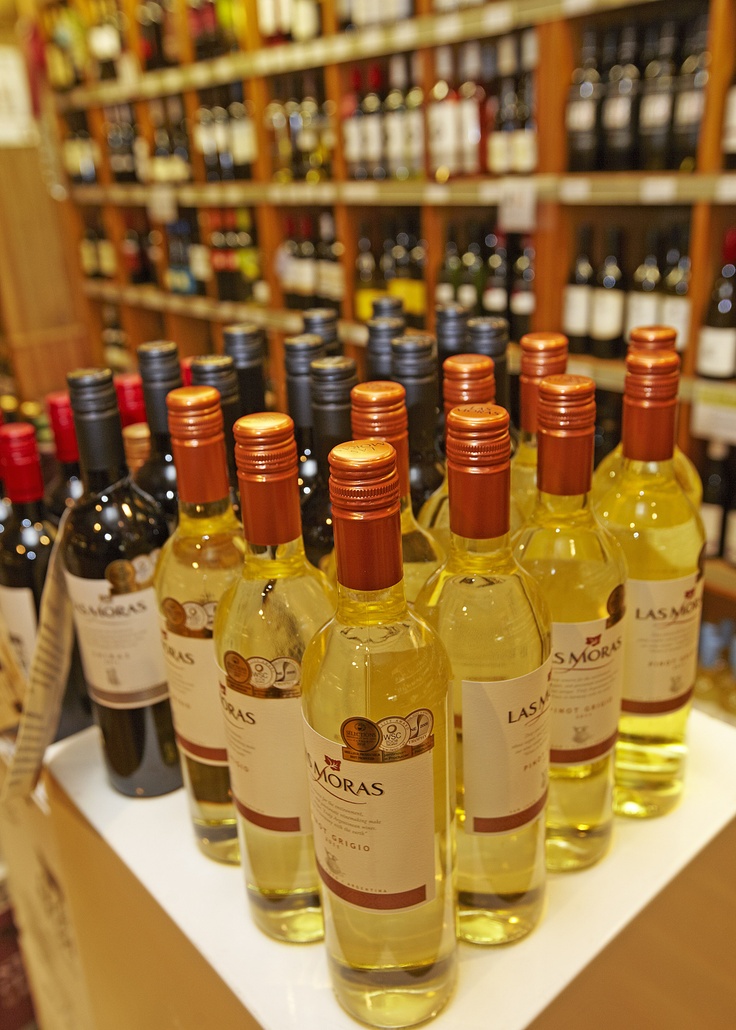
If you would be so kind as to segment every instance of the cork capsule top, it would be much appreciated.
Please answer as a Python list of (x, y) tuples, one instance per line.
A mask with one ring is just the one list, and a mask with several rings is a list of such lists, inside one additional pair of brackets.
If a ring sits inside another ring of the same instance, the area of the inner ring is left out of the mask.
[(546, 376), (561, 374), (565, 372), (568, 353), (568, 340), (566, 336), (560, 333), (550, 331), (530, 333), (523, 335), (520, 341), (521, 355), (521, 372), (522, 376), (541, 379)]
[(77, 461), (79, 456), (70, 399), (67, 391), (55, 391), (47, 395), (45, 400), (56, 448), (56, 455), (59, 461), (71, 463)]
[(111, 412), (118, 413), (117, 398), (111, 370), (107, 368), (80, 368), (67, 373), (67, 382), (73, 411), (77, 415), (89, 413), (94, 416)]
[(446, 450), (448, 462), (458, 470), (480, 466), (490, 469), (501, 469), (509, 464), (510, 456), (509, 414), (504, 408), (492, 404), (469, 404), (455, 407), (447, 416)]
[(625, 397), (628, 402), (661, 402), (672, 401), (676, 399), (679, 381), (680, 363), (679, 355), (673, 350), (655, 351), (630, 351), (626, 359)]
[(629, 337), (629, 345), (630, 349), (657, 351), (675, 349), (677, 333), (673, 327), (662, 325), (653, 325), (642, 327), (636, 327), (631, 330)]
[(471, 353), (448, 356), (443, 363), (443, 398), (446, 412), (454, 406), (464, 404), (489, 404), (495, 401), (495, 380), (493, 359), (487, 355)]
[(290, 416), (277, 412), (264, 412), (247, 415), (240, 418), (234, 423), (235, 455), (239, 475), (250, 475), (264, 477), (292, 472), (296, 472), (297, 454), (294, 436), (294, 423)]
[(595, 383), (590, 377), (566, 374), (545, 377), (539, 384), (538, 428), (560, 435), (573, 434), (594, 430), (596, 414), (595, 395)]
[(40, 500), (44, 488), (34, 427), (30, 423), (18, 422), (0, 426), (0, 464), (8, 496), (13, 503), (22, 503)]
[(393, 437), (406, 433), (408, 429), (408, 418), (405, 401), (406, 392), (402, 384), (391, 381), (375, 381), (359, 384), (351, 390), (351, 425), (353, 434), (357, 438), (378, 436)]
[(342, 443), (333, 448), (329, 455), (330, 473), (330, 493), (334, 516), (352, 518), (369, 516), (378, 517), (399, 512), (400, 491), (395, 449), (388, 443), (374, 438)]
[(207, 440), (223, 434), (223, 419), (220, 402), (220, 393), (212, 386), (189, 386), (175, 389), (169, 392), (166, 397), (169, 430), (173, 440), (185, 441), (190, 439)]

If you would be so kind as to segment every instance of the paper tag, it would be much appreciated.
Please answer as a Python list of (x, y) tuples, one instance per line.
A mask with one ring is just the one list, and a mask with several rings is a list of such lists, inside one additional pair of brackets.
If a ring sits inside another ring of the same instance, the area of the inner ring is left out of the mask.
[(501, 180), (498, 213), (498, 225), (505, 232), (532, 232), (536, 226), (536, 204), (537, 198), (535, 181), (529, 178), (509, 177)]
[(656, 176), (644, 178), (640, 184), (639, 195), (642, 203), (655, 204), (662, 204), (672, 202), (677, 197), (677, 181), (675, 176)]
[(496, 2), (486, 7), (483, 13), (483, 27), (486, 33), (490, 35), (507, 31), (512, 28), (513, 20), (513, 15), (512, 4), (505, 2)]
[(559, 198), (562, 203), (580, 203), (587, 202), (591, 193), (591, 182), (589, 178), (566, 177), (562, 179), (559, 184)]
[(167, 184), (157, 183), (151, 186), (147, 206), (148, 217), (153, 221), (162, 224), (171, 224), (178, 219), (178, 208), (176, 194), (173, 188)]
[(419, 32), (416, 22), (410, 20), (399, 22), (393, 29), (392, 37), (393, 47), (395, 51), (413, 49), (418, 41)]
[(716, 180), (714, 194), (714, 199), (716, 203), (732, 203), (736, 202), (736, 173), (729, 175), (721, 175)]
[(50, 558), (40, 608), (38, 632), (28, 683), (25, 692), (25, 702), (14, 754), (0, 796), (0, 804), (8, 798), (30, 795), (39, 777), (45, 750), (55, 736), (70, 666), (73, 638), (72, 615), (65, 584), (63, 561), (59, 554), (59, 543), (62, 539), (65, 522), (71, 509), (67, 508), (62, 517)]
[(26, 682), (4, 620), (0, 620), (0, 732), (17, 725), (23, 705)]

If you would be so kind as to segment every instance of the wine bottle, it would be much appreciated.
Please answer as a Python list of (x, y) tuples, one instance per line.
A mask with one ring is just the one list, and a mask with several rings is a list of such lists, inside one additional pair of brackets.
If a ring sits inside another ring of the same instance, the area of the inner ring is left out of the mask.
[(310, 365), (315, 358), (325, 356), (323, 340), (314, 334), (302, 334), (286, 338), (284, 342), (284, 354), (288, 408), (293, 421), (298, 461), (298, 481), (301, 503), (313, 492), (317, 475), (317, 461), (315, 448)]
[(672, 129), (676, 75), (675, 52), (677, 45), (676, 27), (674, 22), (666, 20), (660, 26), (657, 45), (643, 71), (639, 117), (639, 167), (646, 170), (655, 171), (672, 167)]
[(521, 33), (519, 46), (520, 52), (520, 73), (517, 79), (516, 87), (517, 105), (516, 126), (511, 141), (511, 169), (514, 173), (527, 175), (536, 171), (538, 160), (538, 149), (535, 86), (535, 72), (538, 60), (538, 41), (536, 28), (528, 28)]
[(428, 334), (406, 334), (392, 340), (392, 378), (406, 389), (406, 403), (408, 415), (410, 482), (413, 512), (417, 514), (425, 502), (441, 483), (444, 472), (435, 443), (435, 429), (437, 413), (438, 385), (436, 346), (435, 338)]
[(321, 338), (324, 344), (325, 352), (327, 356), (341, 355), (342, 349), (338, 336), (337, 313), (333, 308), (310, 308), (303, 312), (304, 333), (315, 334)]
[(129, 478), (124, 462), (121, 428), (112, 376), (109, 369), (79, 369), (67, 375), (79, 452), (84, 493), (67, 517), (61, 537), (60, 549), (88, 691), (92, 700), (94, 716), (102, 731), (103, 751), (110, 784), (121, 793), (135, 797), (160, 795), (181, 787), (182, 780), (169, 703), (164, 660), (157, 628), (153, 573), (160, 549), (168, 535), (166, 520), (158, 505)]
[(234, 808), (231, 800), (225, 734), (213, 634), (216, 611), (223, 594), (241, 573), (243, 552), (240, 527), (230, 501), (222, 412), (218, 393), (213, 387), (191, 386), (171, 390), (166, 399), (169, 426), (178, 485), (179, 515), (177, 526), (163, 546), (154, 579), (163, 652), (166, 663), (172, 715), (196, 842), (203, 854), (220, 861), (238, 863), (240, 858)]
[(590, 259), (592, 239), (592, 228), (588, 223), (578, 227), (576, 254), (564, 293), (563, 298), (562, 331), (568, 337), (570, 353), (579, 354), (588, 353), (590, 346), (590, 327), (592, 315), (592, 304), (595, 273)]
[(397, 457), (397, 468), (400, 484), (400, 509), (402, 558), (406, 601), (412, 605), (424, 583), (444, 559), (445, 553), (435, 538), (419, 525), (412, 511), (409, 468), (408, 422), (405, 399), (406, 391), (400, 383), (378, 381), (359, 384), (351, 390), (351, 425), (353, 439), (383, 439), (394, 447)]
[[(446, 358), (443, 363), (443, 401), (444, 425), (450, 411), (458, 405), (477, 404), (492, 404), (495, 399), (494, 361), (488, 355), (470, 354), (457, 354)], [(447, 466), (442, 483), (426, 501), (419, 512), (418, 522), (437, 539), (445, 554), (449, 553), (451, 540), (450, 531), (449, 488)]]
[(508, 35), (501, 38), (498, 44), (498, 71), (500, 78), (500, 90), (494, 125), (489, 127), (487, 142), (487, 171), (496, 175), (504, 175), (513, 170), (513, 156), (512, 149), (514, 134), (520, 130), (518, 97), (516, 87), (516, 79), (518, 68), (518, 43), (514, 36)]
[(624, 345), (624, 327), (626, 294), (624, 276), (620, 263), (622, 244), (622, 231), (615, 228), (609, 228), (606, 233), (606, 255), (596, 275), (596, 284), (592, 292), (590, 332), (591, 352), (595, 357), (606, 358), (616, 358), (622, 356)]
[(329, 212), (322, 212), (319, 217), (319, 240), (317, 246), (317, 302), (319, 306), (334, 309), (339, 318), (345, 294), (345, 281), (343, 261), (344, 247), (343, 243), (337, 240), (333, 215)]
[(372, 312), (373, 318), (390, 317), (400, 319), (404, 319), (404, 309), (402, 297), (387, 294), (373, 299), (372, 304)]
[[(507, 354), (509, 339), (509, 325), (506, 319), (492, 316), (484, 316), (467, 320), (468, 352), (485, 354), (493, 359), (496, 395), (495, 402), (509, 410), (510, 404), (510, 393)], [(517, 430), (512, 427), (512, 447)]]
[(625, 671), (622, 709), (616, 753), (614, 804), (617, 814), (641, 818), (666, 814), (681, 798), (686, 760), (685, 732), (697, 669), (697, 652), (703, 592), (703, 559), (705, 536), (701, 520), (676, 479), (673, 458), (680, 360), (674, 351), (645, 352), (636, 349), (627, 354), (623, 422), (623, 465), (618, 483), (598, 500), (595, 512), (618, 541), (625, 554), (629, 573), (624, 634)]
[(462, 304), (453, 302), (445, 305), (437, 305), (435, 309), (435, 322), (437, 341), (439, 376), (440, 398), (442, 400), (442, 390), (444, 363), (447, 358), (467, 351), (467, 332), (468, 312)]
[(239, 487), (234, 452), (234, 440), (233, 433), (235, 423), (240, 416), (241, 405), (238, 387), (238, 380), (233, 359), (228, 355), (205, 355), (195, 357), (192, 363), (192, 386), (213, 386), (219, 391), (224, 424), (225, 443), (232, 502), (237, 515), (239, 512)]
[(434, 50), (436, 80), (429, 94), (426, 111), (427, 125), (427, 141), (430, 177), (444, 183), (461, 171), (461, 159), (457, 129), (456, 109), (458, 105), (458, 97), (454, 82), (453, 56), (451, 47), (444, 45)]
[(45, 487), (43, 498), (47, 517), (57, 526), (66, 508), (72, 506), (79, 499), (83, 490), (79, 466), (79, 456), (69, 395), (67, 391), (57, 391), (46, 395), (46, 406), (55, 444), (56, 460), (58, 464), (56, 473)]
[(692, 303), (689, 294), (690, 290), (691, 264), (687, 251), (687, 229), (677, 228), (673, 232), (673, 241), (667, 252), (661, 283), (662, 291), (660, 321), (664, 325), (673, 327), (676, 331), (676, 349), (681, 352), (685, 350), (690, 340)]
[[(436, 1015), (449, 998), (457, 974), (453, 900), (454, 814), (447, 800), (454, 776), (448, 689), (450, 670), (445, 650), (435, 633), (407, 607), (402, 580), (399, 483), (394, 449), (382, 440), (340, 444), (330, 452), (330, 479), (338, 577), (337, 613), (308, 643), (302, 663), (303, 712), (316, 862), (322, 885), (326, 943), (333, 987), (338, 999), (351, 1015), (374, 1026), (407, 1027)], [(356, 849), (341, 830), (347, 819), (363, 845)], [(346, 782), (360, 795), (361, 806), (352, 803)], [(411, 852), (396, 847), (398, 839), (412, 841)]]
[(488, 249), (488, 255), (486, 259), (487, 273), (482, 302), (484, 314), (496, 317), (506, 318), (508, 314), (508, 286), (507, 281), (508, 275), (506, 241), (505, 237), (493, 232), (486, 235), (485, 244)]
[[(634, 350), (655, 351), (671, 351), (675, 349), (676, 338), (674, 329), (668, 326), (646, 326), (633, 328), (629, 338), (629, 352)], [(622, 469), (623, 455), (622, 444), (620, 442), (596, 467), (593, 479), (592, 497), (595, 504), (617, 481)], [(673, 460), (677, 479), (696, 510), (700, 507), (702, 496), (702, 486), (699, 474), (692, 461), (676, 445)]]
[(517, 341), (531, 330), (531, 321), (536, 307), (535, 278), (535, 252), (530, 236), (521, 239), (521, 246), (518, 254), (512, 265), (511, 287), (509, 297), (509, 311), (510, 333), (513, 339)]
[(458, 147), (459, 169), (463, 175), (478, 175), (481, 171), (481, 155), (485, 156), (486, 142), (482, 117), (486, 96), (480, 81), (482, 72), (481, 45), (476, 39), (465, 42), (459, 53), (459, 75), (458, 100), (455, 106), (456, 118), (456, 129), (455, 136)]
[(150, 428), (147, 422), (130, 423), (122, 428), (125, 461), (130, 475), (133, 477), (146, 461), (150, 454)]
[(715, 379), (732, 379), (736, 374), (736, 227), (726, 233), (723, 246), (721, 271), (715, 281), (703, 324), (699, 330), (695, 369), (697, 375)]
[(350, 415), (350, 392), (357, 382), (356, 364), (353, 359), (341, 356), (325, 357), (313, 359), (310, 365), (312, 412), (315, 442), (314, 450), (317, 463), (317, 474), (311, 494), (304, 500), (302, 508), (302, 532), (307, 559), (318, 568), (333, 549), (333, 524), (328, 482), (329, 474), (328, 456), (332, 447), (351, 438)]
[(728, 462), (729, 448), (727, 443), (715, 438), (708, 441), (705, 464), (702, 473), (703, 495), (700, 511), (705, 533), (705, 557), (717, 557), (721, 555), (725, 523), (725, 513), (729, 498)]
[(307, 562), (301, 537), (297, 461), (292, 419), (281, 413), (260, 413), (239, 419), (235, 428), (245, 543), (245, 560), (241, 574), (223, 596), (216, 614), (215, 633), (232, 789), (252, 917), (259, 928), (271, 936), (292, 942), (320, 939), (324, 933), (313, 853), (301, 724), (301, 662), (306, 643), (335, 608), (327, 579)]
[(394, 179), (405, 180), (409, 177), (407, 142), (407, 122), (406, 97), (408, 89), (408, 76), (407, 57), (403, 54), (393, 54), (389, 60), (388, 82), (389, 90), (383, 103), (383, 121), (385, 133), (385, 164), (387, 176)]
[(437, 306), (447, 306), (456, 302), (458, 289), (462, 267), (456, 239), (457, 231), (455, 225), (448, 225), (445, 246), (443, 261), (438, 271), (435, 288), (435, 301)]
[(460, 258), (461, 264), (457, 293), (457, 300), (465, 309), (470, 317), (477, 316), (482, 313), (482, 299), (485, 282), (485, 263), (481, 255), (480, 231), (476, 229), (469, 229), (467, 245)]
[(528, 518), (536, 504), (537, 494), (537, 473), (538, 455), (537, 422), (538, 391), (541, 380), (547, 376), (565, 373), (567, 364), (568, 342), (564, 335), (552, 332), (539, 332), (524, 335), (521, 339), (520, 401), (521, 427), (518, 446), (511, 462), (511, 493), (524, 519)]
[(640, 73), (636, 62), (637, 54), (637, 28), (633, 25), (625, 25), (620, 31), (616, 62), (610, 70), (601, 107), (602, 143), (602, 166), (607, 170), (624, 170), (636, 168), (638, 160)]
[(600, 136), (599, 115), (603, 89), (597, 58), (597, 43), (595, 30), (586, 28), (583, 33), (580, 62), (574, 71), (566, 107), (565, 118), (567, 133), (568, 157), (568, 170), (574, 172), (588, 172), (596, 170), (598, 165)]
[(550, 617), (539, 587), (513, 558), (509, 528), (510, 474), (509, 414), (501, 406), (456, 406), (447, 417), (451, 544), (448, 558), (422, 589), (415, 607), (437, 631), (447, 650), (452, 669), (456, 736), (457, 878), (458, 935), (464, 940), (481, 944), (503, 944), (527, 935), (540, 918), (545, 898), (545, 806), (548, 788), (550, 696)]
[[(708, 14), (697, 17), (687, 33), (683, 48), (684, 57), (675, 81), (675, 94), (672, 141), (672, 166), (682, 171), (694, 171), (697, 165), (697, 151), (701, 125), (705, 108), (705, 92), (709, 77), (710, 54), (708, 48)], [(730, 149), (726, 130), (727, 120), (725, 120), (722, 148), (725, 157)]]
[(266, 351), (264, 333), (260, 327), (252, 323), (225, 326), (223, 330), (223, 351), (226, 356), (232, 358), (237, 378), (239, 403), (239, 416), (264, 411), (266, 407), (265, 396), (266, 392), (264, 364)]
[(405, 326), (405, 319), (389, 316), (375, 316), (367, 322), (368, 336), (366, 351), (366, 373), (368, 380), (385, 380), (391, 378), (392, 362), (391, 340), (404, 334)]
[(386, 295), (386, 285), (381, 276), (372, 248), (371, 240), (366, 226), (362, 225), (360, 231), (358, 242), (358, 252), (355, 265), (354, 300), (355, 318), (366, 323), (371, 317), (373, 301), (381, 296)]
[(177, 345), (170, 340), (140, 344), (137, 353), (146, 409), (146, 417), (151, 432), (149, 457), (136, 474), (136, 484), (159, 503), (172, 531), (178, 518), (177, 473), (173, 457), (166, 404), (166, 394), (182, 385), (181, 372)]
[(623, 625), (626, 566), (620, 544), (597, 522), (588, 498), (591, 483), (595, 421), (595, 382), (583, 376), (559, 375), (544, 378), (538, 387), (538, 501), (516, 544), (516, 559), (538, 582), (551, 613), (553, 662), (551, 685), (552, 710), (549, 797), (547, 811), (547, 868), (556, 872), (582, 869), (598, 860), (608, 851), (613, 824), (612, 793), (614, 748), (620, 711), (623, 671)]
[(634, 271), (626, 299), (626, 313), (624, 333), (625, 339), (629, 338), (631, 332), (635, 327), (659, 324), (661, 320), (660, 313), (661, 308), (659, 290), (662, 278), (658, 258), (658, 233), (651, 229), (647, 234), (646, 245), (646, 254), (643, 260)]

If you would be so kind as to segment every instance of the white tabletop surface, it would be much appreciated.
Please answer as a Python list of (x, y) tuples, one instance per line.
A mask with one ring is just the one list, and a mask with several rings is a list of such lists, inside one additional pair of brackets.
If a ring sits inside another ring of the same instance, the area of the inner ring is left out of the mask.
[[(489, 1023), (504, 1030), (522, 1030), (647, 903), (736, 815), (736, 729), (695, 710), (689, 725), (690, 758), (684, 799), (676, 810), (662, 819), (647, 821), (617, 820), (611, 853), (588, 871), (550, 877), (546, 912), (538, 928), (520, 943), (497, 950), (461, 944), (459, 986), (447, 1009), (431, 1024), (439, 1029), (487, 1030)], [(261, 934), (250, 922), (241, 870), (210, 861), (196, 849), (183, 790), (157, 799), (126, 799), (107, 786), (96, 728), (57, 744), (47, 765), (68, 796), (266, 1030), (344, 1030), (358, 1025), (340, 1009), (331, 992), (322, 945), (282, 945)]]

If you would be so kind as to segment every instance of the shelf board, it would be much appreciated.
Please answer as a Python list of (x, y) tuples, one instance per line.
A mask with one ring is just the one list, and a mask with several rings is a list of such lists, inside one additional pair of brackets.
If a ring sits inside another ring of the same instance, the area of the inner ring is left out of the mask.
[(424, 181), (344, 182), (330, 181), (324, 182), (262, 183), (250, 181), (174, 185), (158, 184), (124, 184), (76, 186), (71, 191), (71, 200), (81, 205), (149, 206), (160, 191), (172, 192), (178, 205), (186, 207), (214, 206), (224, 207), (263, 203), (285, 206), (321, 206), (339, 204), (351, 206), (409, 206), (414, 205), (491, 207), (500, 204), (507, 187), (523, 182), (533, 189), (538, 200), (559, 202), (565, 205), (617, 205), (636, 204), (659, 205), (690, 204), (702, 201), (723, 204), (736, 203), (736, 174), (704, 174), (626, 172), (570, 175), (539, 174), (521, 177), (487, 177), (459, 180), (443, 184)]
[(137, 77), (78, 87), (57, 97), (57, 106), (60, 111), (115, 104), (169, 95), (189, 90), (206, 88), (239, 80), (345, 63), (428, 47), (499, 35), (517, 28), (582, 15), (651, 3), (657, 0), (502, 0), (446, 14), (421, 16), (396, 23), (322, 37), (306, 42), (267, 47), (251, 52), (237, 52), (212, 59), (178, 67), (140, 73)]

